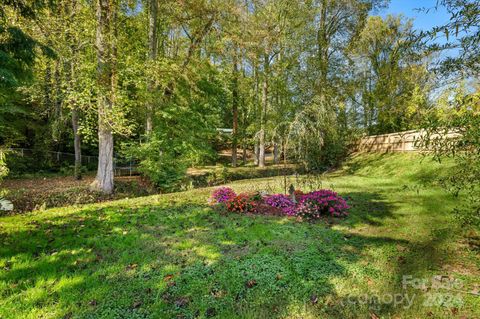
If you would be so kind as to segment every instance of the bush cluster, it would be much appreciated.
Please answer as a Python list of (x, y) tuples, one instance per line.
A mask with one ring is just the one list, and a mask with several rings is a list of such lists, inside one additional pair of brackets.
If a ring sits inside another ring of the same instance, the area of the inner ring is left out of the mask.
[(242, 193), (229, 198), (225, 203), (226, 209), (231, 212), (244, 213), (256, 213), (257, 211), (257, 203), (252, 196), (252, 195), (246, 193)]
[(225, 208), (228, 212), (245, 213), (253, 213), (269, 215), (275, 214), (300, 217), (303, 219), (318, 219), (324, 216), (339, 217), (347, 217), (349, 207), (344, 199), (335, 192), (326, 189), (313, 191), (309, 193), (303, 193), (297, 189), (292, 196), (280, 194), (263, 195), (259, 193), (252, 194), (246, 193), (236, 194), (231, 188), (225, 187), (214, 189), (210, 199), (210, 203)]
[(215, 189), (211, 196), (210, 201), (213, 203), (223, 203), (236, 196), (236, 194), (231, 188), (227, 187), (222, 187)]
[(329, 215), (333, 217), (342, 217), (347, 216), (349, 207), (344, 199), (335, 192), (328, 190), (318, 190), (299, 196), (298, 204), (296, 208), (296, 215), (301, 217), (314, 219), (322, 216)]
[(265, 197), (264, 202), (270, 206), (278, 208), (286, 215), (289, 216), (295, 216), (296, 214), (295, 208), (295, 204), (294, 200), (290, 197), (284, 194), (274, 194)]

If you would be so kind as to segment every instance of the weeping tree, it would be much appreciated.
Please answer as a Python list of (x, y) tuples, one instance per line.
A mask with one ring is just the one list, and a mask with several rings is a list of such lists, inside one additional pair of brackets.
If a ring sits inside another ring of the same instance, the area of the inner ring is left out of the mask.
[(336, 165), (340, 162), (341, 158), (346, 154), (346, 142), (340, 131), (336, 115), (331, 109), (325, 101), (314, 101), (314, 103), (306, 106), (300, 111), (296, 113), (295, 117), (288, 127), (287, 133), (286, 146), (287, 150), (297, 161), (301, 162), (308, 171), (321, 171)]

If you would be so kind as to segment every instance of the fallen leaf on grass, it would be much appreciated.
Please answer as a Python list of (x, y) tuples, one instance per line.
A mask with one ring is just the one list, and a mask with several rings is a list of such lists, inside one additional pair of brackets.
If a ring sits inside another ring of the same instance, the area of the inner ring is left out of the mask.
[(253, 280), (249, 280), (246, 282), (246, 286), (249, 288), (252, 288), (257, 285), (257, 284), (256, 280), (252, 279)]
[(227, 292), (223, 290), (213, 289), (212, 288), (211, 295), (216, 298), (221, 298), (225, 296), (226, 296)]
[(132, 263), (134, 264), (129, 264), (126, 268), (126, 270), (133, 270), (137, 268), (138, 266), (138, 264)]

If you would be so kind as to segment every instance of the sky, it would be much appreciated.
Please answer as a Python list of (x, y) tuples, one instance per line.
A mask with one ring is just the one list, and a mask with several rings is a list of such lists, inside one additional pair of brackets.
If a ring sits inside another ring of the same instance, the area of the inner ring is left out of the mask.
[[(378, 14), (384, 17), (391, 13), (396, 15), (401, 14), (409, 18), (413, 18), (415, 29), (425, 30), (429, 30), (434, 26), (442, 25), (449, 20), (449, 15), (445, 8), (440, 5), (437, 10), (435, 7), (438, 0), (391, 0), (388, 8), (381, 11)], [(418, 11), (419, 8), (431, 9), (428, 12)]]
[[(389, 7), (375, 14), (385, 17), (389, 14), (397, 15), (401, 14), (408, 18), (413, 19), (413, 23), (414, 29), (418, 30), (427, 31), (436, 26), (441, 26), (445, 24), (449, 21), (450, 16), (445, 7), (441, 6), (436, 7), (437, 3), (437, 0), (390, 0)], [(444, 57), (450, 56), (454, 57), (458, 55), (459, 51), (458, 49), (450, 49), (440, 53)], [(436, 39), (433, 41), (441, 45), (447, 42), (446, 36), (443, 34), (438, 34)], [(448, 42), (454, 42), (456, 38), (455, 36), (451, 34)]]

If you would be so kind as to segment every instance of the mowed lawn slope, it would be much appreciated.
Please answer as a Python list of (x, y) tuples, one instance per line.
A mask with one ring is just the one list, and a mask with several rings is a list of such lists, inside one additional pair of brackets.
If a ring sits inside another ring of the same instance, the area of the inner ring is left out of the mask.
[[(76, 207), (69, 207), (0, 218), (0, 318), (327, 318), (475, 318), (480, 312), (478, 247), (473, 244), (476, 234), (454, 225), (450, 212), (456, 200), (431, 183), (434, 177), (444, 173), (447, 168), (415, 154), (357, 155), (343, 169), (321, 177), (322, 187), (331, 188), (347, 197), (352, 209), (349, 218), (331, 224), (299, 222), (294, 219), (262, 216), (220, 215), (207, 206), (207, 200), (212, 188)], [(456, 279), (462, 282), (453, 289), (417, 289), (401, 286), (404, 274), (424, 280), (441, 275), (447, 280)], [(282, 189), (283, 178), (242, 180), (229, 185), (238, 190)], [(291, 177), (289, 181), (305, 188), (318, 186), (318, 180)], [(397, 298), (396, 306), (389, 296)]]

